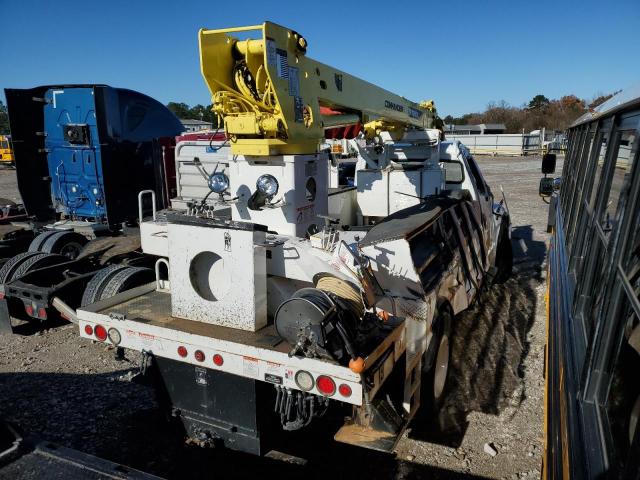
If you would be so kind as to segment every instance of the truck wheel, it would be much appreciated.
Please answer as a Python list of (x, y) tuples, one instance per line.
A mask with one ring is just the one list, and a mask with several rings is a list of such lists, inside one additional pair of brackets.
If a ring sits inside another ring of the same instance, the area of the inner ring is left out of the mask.
[(638, 396), (633, 407), (632, 407), (630, 416), (629, 417), (629, 441), (631, 445), (635, 437), (639, 422), (640, 414), (640, 396)]
[(39, 252), (47, 239), (58, 232), (54, 231), (46, 231), (37, 235), (32, 241), (29, 246), (28, 251), (31, 252)]
[(151, 268), (137, 267), (129, 267), (120, 271), (113, 276), (103, 290), (100, 297), (100, 300), (106, 299), (124, 291), (143, 285), (152, 281), (155, 279), (155, 273)]
[(88, 242), (87, 238), (80, 234), (70, 231), (63, 231), (61, 232), (57, 232), (53, 235), (48, 237), (40, 247), (40, 251), (47, 253), (52, 253), (64, 255), (66, 257), (73, 260), (77, 257), (84, 246)]
[(24, 261), (29, 258), (33, 256), (38, 255), (38, 252), (23, 252), (7, 260), (4, 264), (0, 269), (0, 284), (6, 283), (12, 279), (15, 271), (20, 265)]
[(68, 260), (67, 258), (61, 255), (42, 253), (38, 253), (21, 262), (14, 271), (11, 277), (6, 281), (11, 281), (17, 279), (30, 271), (64, 262)]
[(91, 279), (85, 288), (81, 302), (81, 306), (85, 306), (94, 303), (100, 299), (103, 290), (106, 286), (111, 278), (121, 270), (122, 270), (128, 267), (124, 265), (110, 265), (98, 271)]
[(427, 395), (426, 399), (431, 409), (436, 413), (442, 405), (445, 395), (447, 387), (447, 381), (449, 373), (451, 332), (452, 317), (449, 308), (443, 308), (437, 315), (437, 319), (434, 323), (435, 349), (434, 356), (431, 367), (423, 380), (426, 383), (424, 391)]
[(497, 248), (496, 257), (496, 264), (497, 272), (494, 278), (494, 283), (504, 283), (511, 276), (513, 267), (513, 252), (510, 237), (509, 239), (508, 231), (505, 227), (501, 233)]

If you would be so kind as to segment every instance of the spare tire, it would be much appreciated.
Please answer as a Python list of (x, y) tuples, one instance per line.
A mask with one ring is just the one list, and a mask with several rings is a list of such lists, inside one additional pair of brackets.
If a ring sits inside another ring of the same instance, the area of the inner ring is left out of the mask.
[(62, 232), (57, 232), (53, 235), (46, 238), (39, 250), (46, 253), (60, 254), (72, 260), (78, 257), (82, 249), (88, 241), (86, 237), (76, 232), (70, 231), (60, 231)]
[(103, 290), (100, 296), (100, 300), (106, 299), (124, 291), (146, 284), (155, 280), (155, 273), (151, 268), (137, 267), (129, 267), (120, 271), (113, 276)]

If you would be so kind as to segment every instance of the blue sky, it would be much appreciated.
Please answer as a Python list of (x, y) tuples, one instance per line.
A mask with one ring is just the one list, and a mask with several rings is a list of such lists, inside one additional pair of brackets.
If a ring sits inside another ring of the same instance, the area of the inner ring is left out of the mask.
[(488, 102), (502, 100), (518, 106), (540, 93), (553, 99), (571, 93), (587, 98), (640, 82), (640, 0), (600, 1), (469, 1), (405, 2), (301, 1), (293, 2), (135, 1), (0, 0), (1, 37), (0, 47), (0, 88), (59, 83), (102, 83), (139, 90), (163, 102), (182, 101), (191, 105), (209, 103), (209, 93), (199, 73), (197, 34), (199, 27), (214, 28), (258, 24), (267, 19), (299, 31), (309, 40), (309, 56), (414, 100), (434, 99), (441, 115), (482, 111)]

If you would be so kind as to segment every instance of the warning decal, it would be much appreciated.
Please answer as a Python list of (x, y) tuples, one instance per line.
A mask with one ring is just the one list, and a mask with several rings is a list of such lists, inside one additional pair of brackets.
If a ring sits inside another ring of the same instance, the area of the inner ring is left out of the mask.
[(274, 66), (277, 64), (276, 49), (276, 45), (274, 40), (270, 38), (267, 37), (266, 40), (267, 62), (268, 65)]
[(289, 74), (289, 70), (288, 61), (287, 51), (282, 49), (276, 49), (276, 61), (277, 73), (278, 77), (284, 79), (288, 78)]

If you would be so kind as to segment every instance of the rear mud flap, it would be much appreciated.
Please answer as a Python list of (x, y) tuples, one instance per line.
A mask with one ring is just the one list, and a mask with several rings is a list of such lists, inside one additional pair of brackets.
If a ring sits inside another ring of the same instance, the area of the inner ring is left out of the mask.
[(362, 407), (368, 409), (367, 413), (363, 413), (364, 421), (350, 421), (344, 424), (335, 435), (334, 439), (340, 442), (374, 450), (391, 453), (400, 439), (408, 422), (403, 419), (387, 401), (380, 399), (375, 399), (369, 407)]
[(5, 334), (13, 334), (13, 329), (11, 323), (11, 318), (9, 313), (8, 302), (3, 298), (0, 302), (0, 335)]

